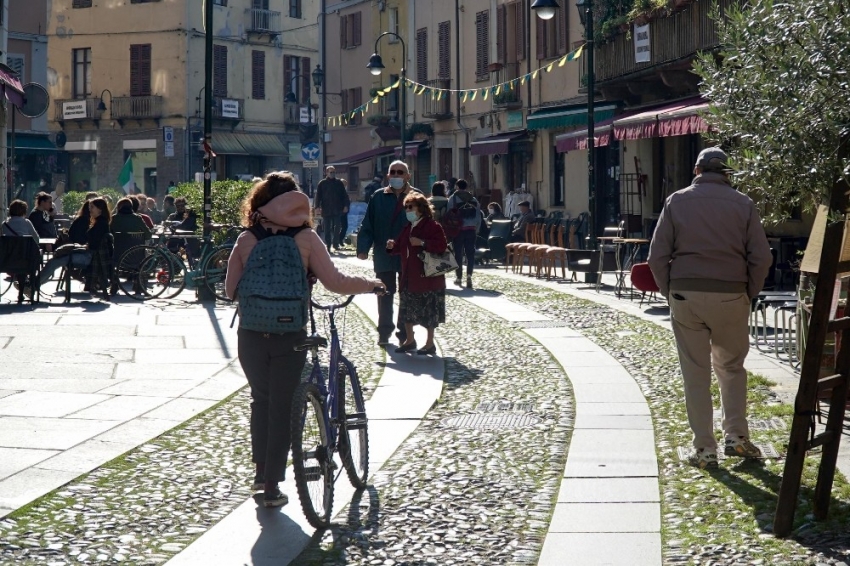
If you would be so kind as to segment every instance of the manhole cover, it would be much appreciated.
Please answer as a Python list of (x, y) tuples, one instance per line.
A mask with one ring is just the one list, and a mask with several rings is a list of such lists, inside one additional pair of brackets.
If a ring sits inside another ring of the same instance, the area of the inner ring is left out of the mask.
[(522, 402), (518, 403), (506, 401), (485, 401), (478, 404), (476, 411), (483, 413), (504, 412), (527, 413), (533, 412), (534, 404), (531, 402)]
[[(781, 457), (772, 443), (765, 443), (753, 442), (753, 444), (759, 448), (762, 452), (764, 459), (777, 459)], [(681, 447), (677, 447), (677, 453), (680, 460), (685, 461), (687, 458), (692, 448), (679, 446)], [(726, 458), (722, 446), (718, 446), (718, 451), (717, 455), (719, 460), (722, 460)]]
[(544, 320), (542, 321), (525, 321), (516, 323), (522, 328), (532, 329), (539, 328), (558, 328), (567, 327), (570, 325), (566, 322), (557, 320)]
[(474, 413), (447, 418), (442, 421), (444, 425), (456, 428), (468, 428), (480, 430), (489, 430), (523, 428), (532, 426), (539, 423), (541, 419), (534, 415), (526, 413), (521, 414), (517, 413)]

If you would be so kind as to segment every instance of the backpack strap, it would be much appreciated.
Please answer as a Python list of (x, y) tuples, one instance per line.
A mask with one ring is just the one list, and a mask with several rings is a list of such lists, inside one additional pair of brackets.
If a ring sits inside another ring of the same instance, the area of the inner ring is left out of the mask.
[(287, 229), (283, 231), (273, 232), (269, 229), (265, 228), (258, 222), (249, 228), (249, 231), (255, 236), (258, 241), (270, 236), (285, 236), (294, 237), (301, 231), (307, 228), (307, 226), (293, 227)]

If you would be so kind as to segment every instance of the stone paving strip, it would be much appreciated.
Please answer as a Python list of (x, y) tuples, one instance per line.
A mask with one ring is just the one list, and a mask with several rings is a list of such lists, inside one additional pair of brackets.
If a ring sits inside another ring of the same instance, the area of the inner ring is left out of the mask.
[[(787, 539), (777, 539), (770, 533), (784, 462), (780, 459), (768, 459), (754, 464), (731, 457), (721, 461), (718, 471), (701, 471), (682, 463), (677, 449), (689, 446), (691, 437), (685, 413), (681, 377), (672, 333), (668, 329), (617, 308), (575, 297), (568, 285), (544, 283), (531, 278), (507, 275), (501, 270), (483, 270), (476, 275), (480, 288), (493, 289), (510, 299), (569, 327), (595, 343), (622, 365), (637, 383), (648, 403), (655, 430), (655, 446), (659, 467), (663, 559), (665, 564), (759, 565), (850, 564), (850, 534), (846, 528), (850, 517), (850, 486), (842, 474), (837, 475), (828, 521), (814, 522), (811, 507), (819, 453), (807, 460), (794, 534)], [(781, 401), (771, 382), (760, 376), (751, 374), (749, 386), (749, 418), (754, 422), (775, 423), (778, 418), (786, 427), (752, 427), (753, 441), (772, 444), (782, 453), (785, 449), (792, 409)], [(606, 303), (612, 300), (592, 293), (577, 293)], [(609, 407), (623, 408), (622, 399), (612, 398)], [(571, 453), (580, 434), (578, 420)], [(615, 563), (631, 564), (630, 555)], [(570, 375), (580, 382), (581, 378), (574, 368)], [(718, 391), (714, 386), (715, 406), (719, 406)], [(581, 396), (581, 386), (575, 385), (577, 398)]]
[[(0, 520), (0, 564), (45, 564), (54, 565), (98, 563), (162, 564), (251, 496), (250, 481), (253, 476), (248, 427), (249, 397), (241, 371), (231, 366), (226, 370), (242, 390), (198, 416), (198, 407), (182, 407), (175, 403), (194, 399), (177, 399), (156, 409), (156, 418), (146, 419), (158, 427), (167, 425), (168, 433), (145, 424), (142, 417), (127, 422), (120, 435), (90, 442), (90, 453), (66, 453), (57, 468), (66, 470), (61, 488), (40, 498)], [(375, 364), (383, 355), (372, 339), (373, 327), (353, 308), (347, 316), (347, 340), (367, 391), (373, 391), (380, 368)], [(203, 328), (192, 309), (184, 309), (182, 321), (173, 321), (162, 311), (149, 317), (149, 326), (138, 324), (138, 332), (178, 336), (179, 332), (161, 331), (157, 323), (165, 323), (171, 330), (184, 327), (203, 337)], [(177, 363), (172, 358), (167, 363), (150, 364), (144, 374), (154, 381), (152, 392), (181, 372), (192, 376), (196, 363)], [(125, 454), (105, 464), (99, 444), (119, 444), (116, 455)], [(30, 467), (20, 484), (30, 477), (38, 479), (42, 470)], [(220, 340), (217, 332), (209, 332), (207, 346)], [(206, 386), (221, 389), (207, 380), (196, 387), (197, 391)], [(232, 309), (224, 309), (221, 315), (229, 323)], [(33, 428), (18, 430), (19, 437), (26, 437)], [(209, 327), (209, 313), (203, 314)], [(235, 338), (230, 345), (235, 354)], [(181, 421), (167, 419), (178, 415)], [(142, 424), (134, 430), (131, 423)], [(87, 325), (94, 331), (99, 325)]]

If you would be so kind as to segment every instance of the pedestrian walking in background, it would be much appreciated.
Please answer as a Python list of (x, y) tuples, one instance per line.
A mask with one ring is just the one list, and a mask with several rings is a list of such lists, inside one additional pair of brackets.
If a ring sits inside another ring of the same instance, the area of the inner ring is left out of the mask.
[(409, 223), (405, 226), (396, 240), (391, 239), (387, 241), (386, 248), (391, 255), (400, 257), (401, 262), (399, 319), (405, 324), (406, 339), (394, 352), (399, 353), (411, 352), (417, 348), (413, 332), (413, 325), (423, 326), (427, 331), (427, 340), (424, 346), (416, 352), (420, 355), (432, 355), (436, 353), (434, 338), (435, 328), (441, 323), (445, 323), (445, 276), (425, 277), (424, 266), (418, 255), (422, 252), (441, 254), (447, 250), (446, 238), (442, 228), (434, 219), (434, 210), (423, 194), (411, 193), (404, 200), (405, 215)]
[(455, 184), (456, 189), (453, 195), (449, 198), (447, 207), (451, 210), (457, 210), (462, 220), (462, 225), (458, 234), (454, 239), (452, 244), (458, 267), (454, 284), (461, 287), (463, 270), (463, 258), (466, 257), (466, 288), (473, 289), (472, 277), (474, 269), (476, 237), (481, 219), (481, 212), (479, 202), (468, 190), (468, 185), (465, 179), (458, 179)]
[(668, 297), (674, 334), (684, 381), (685, 402), (690, 426), (693, 432), (693, 451), (688, 462), (701, 468), (717, 467), (717, 441), (714, 434), (712, 397), (710, 391), (712, 366), (720, 388), (726, 456), (761, 457), (761, 451), (750, 441), (747, 418), (747, 375), (743, 365), (749, 350), (748, 321), (751, 301), (761, 290), (772, 263), (772, 255), (756, 208), (751, 199), (731, 187), (726, 154), (718, 147), (704, 149), (697, 158), (692, 185), (674, 193), (667, 198), (657, 224), (650, 247), (648, 263), (661, 293)]
[(315, 213), (322, 218), (324, 241), (328, 251), (331, 252), (331, 246), (338, 250), (340, 245), (339, 236), (341, 215), (348, 212), (350, 201), (345, 187), (341, 180), (337, 179), (334, 166), (327, 166), (326, 171), (326, 177), (318, 183), (314, 205)]
[(433, 209), (433, 216), (435, 221), (439, 222), (446, 211), (448, 206), (448, 199), (446, 196), (446, 191), (445, 184), (440, 181), (433, 183), (431, 191), (431, 195), (428, 200)]
[(402, 230), (408, 223), (403, 207), (404, 199), (411, 193), (422, 193), (409, 184), (410, 176), (408, 167), (405, 162), (398, 160), (391, 163), (388, 170), (389, 186), (382, 190), (374, 193), (369, 203), (357, 237), (357, 258), (367, 260), (370, 249), (373, 254), (373, 264), (376, 275), (386, 286), (387, 293), (378, 297), (379, 318), (378, 323), (378, 344), (384, 346), (389, 344), (389, 340), (394, 328), (398, 328), (396, 336), (400, 344), (406, 342), (407, 338), (406, 328), (400, 320), (393, 322), (393, 297), (397, 289), (397, 279), (400, 272), (400, 258), (389, 254), (386, 249), (386, 241), (397, 239)]
[(373, 179), (364, 189), (364, 202), (368, 203), (371, 199), (373, 194), (378, 191), (382, 189), (382, 176), (376, 174)]
[[(347, 207), (340, 216), (339, 241), (339, 247), (345, 247), (346, 243), (345, 242), (348, 230), (348, 209)], [(348, 181), (345, 179), (341, 179), (342, 182), (346, 191), (346, 195), (348, 195)], [(350, 202), (350, 196), (349, 199)]]
[[(257, 466), (253, 486), (254, 491), (264, 490), (263, 503), (267, 508), (285, 505), (289, 498), (279, 490), (279, 482), (284, 480), (287, 459), (291, 444), (290, 425), (292, 398), (306, 363), (307, 351), (294, 349), (307, 335), (306, 329), (283, 334), (265, 333), (241, 328), (241, 317), (238, 332), (238, 357), (251, 389), (252, 396), (250, 426), (253, 463)], [(367, 293), (384, 286), (379, 280), (344, 275), (336, 269), (320, 238), (312, 228), (309, 198), (300, 190), (291, 173), (271, 173), (256, 183), (242, 205), (243, 225), (249, 229), (240, 234), (229, 258), (225, 286), (226, 293), (231, 300), (238, 299), (238, 286), (251, 253), (258, 241), (252, 230), (258, 228), (276, 233), (307, 226), (292, 236), (299, 251), (303, 268), (316, 276), (329, 291), (342, 294)]]

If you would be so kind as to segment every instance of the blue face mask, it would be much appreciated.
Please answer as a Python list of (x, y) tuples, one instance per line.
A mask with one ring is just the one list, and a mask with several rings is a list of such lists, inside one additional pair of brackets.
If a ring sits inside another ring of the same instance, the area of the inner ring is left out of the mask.
[(411, 210), (406, 212), (406, 216), (409, 222), (415, 222), (419, 217), (419, 216), (418, 212), (414, 210)]

